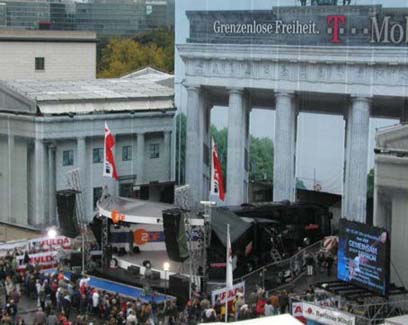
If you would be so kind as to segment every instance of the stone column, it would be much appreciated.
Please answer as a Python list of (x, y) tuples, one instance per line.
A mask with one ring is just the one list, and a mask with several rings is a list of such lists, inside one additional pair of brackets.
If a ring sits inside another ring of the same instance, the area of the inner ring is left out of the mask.
[(382, 189), (375, 185), (374, 194), (374, 212), (373, 225), (375, 226), (384, 228), (391, 231), (392, 206), (392, 202), (391, 197), (386, 194), (392, 190), (388, 189)]
[(16, 223), (15, 206), (15, 202), (19, 200), (15, 189), (16, 185), (16, 181), (15, 177), (16, 175), (15, 161), (16, 157), (15, 152), (16, 154), (15, 147), (15, 136), (10, 132), (8, 136), (8, 152), (6, 156), (8, 157), (8, 195), (9, 193), (8, 200), (8, 212), (9, 218), (6, 222)]
[(401, 123), (403, 124), (408, 123), (408, 99), (406, 99), (405, 98), (404, 103), (401, 109), (400, 122)]
[(46, 156), (47, 153), (45, 145), (41, 139), (36, 138), (34, 151), (35, 161), (35, 198), (34, 205), (35, 203), (34, 215), (32, 219), (32, 224), (37, 225), (46, 224), (47, 217), (45, 211), (45, 206), (47, 205), (46, 198), (46, 173), (45, 171), (48, 166)]
[(167, 131), (166, 131), (164, 132), (163, 133), (163, 140), (164, 152), (163, 150), (164, 155), (165, 163), (164, 165), (166, 169), (166, 173), (164, 181), (169, 181), (171, 176), (171, 132)]
[(186, 86), (187, 92), (187, 108), (186, 147), (185, 166), (186, 170), (185, 172), (186, 184), (190, 184), (191, 193), (193, 201), (192, 206), (198, 206), (202, 197), (203, 163), (203, 144), (202, 133), (200, 127), (200, 113), (203, 109), (203, 104), (201, 96), (201, 91), (199, 86)]
[(245, 170), (245, 145), (246, 139), (245, 124), (244, 122), (246, 113), (244, 100), (243, 89), (229, 89), (229, 105), (228, 128), (228, 140), (227, 163), (227, 182), (226, 191), (227, 203), (230, 205), (239, 205), (245, 202), (247, 196), (244, 194)]
[(78, 137), (77, 140), (77, 164), (79, 171), (80, 186), (81, 186), (83, 205), (83, 213), (85, 214), (85, 218), (89, 218), (90, 209), (87, 200), (88, 195), (87, 194), (89, 190), (88, 175), (87, 161), (86, 142), (86, 137)]
[(293, 92), (276, 92), (276, 108), (275, 131), (274, 161), (273, 190), (273, 197), (274, 201), (279, 201), (288, 200), (292, 202), (296, 201), (296, 185), (295, 166), (296, 144), (297, 112)]
[(346, 136), (347, 142), (346, 146), (345, 179), (342, 208), (342, 217), (361, 222), (366, 222), (367, 183), (368, 153), (369, 122), (370, 110), (370, 99), (365, 97), (352, 96), (352, 104), (349, 110), (347, 125), (347, 132)]
[[(170, 180), (175, 182), (176, 180), (176, 134), (177, 132), (175, 131), (173, 132), (171, 132), (171, 136), (170, 140), (171, 142), (170, 155)], [(175, 130), (177, 129), (176, 123), (176, 120), (175, 118), (174, 129)]]
[(56, 219), (57, 215), (56, 208), (56, 170), (55, 153), (55, 149), (56, 149), (54, 145), (49, 145), (48, 148), (48, 195), (49, 211), (48, 224), (58, 224)]
[(136, 171), (137, 175), (137, 184), (139, 185), (144, 184), (144, 168), (145, 148), (145, 134), (143, 133), (138, 133), (137, 136), (137, 151), (136, 155), (137, 165)]

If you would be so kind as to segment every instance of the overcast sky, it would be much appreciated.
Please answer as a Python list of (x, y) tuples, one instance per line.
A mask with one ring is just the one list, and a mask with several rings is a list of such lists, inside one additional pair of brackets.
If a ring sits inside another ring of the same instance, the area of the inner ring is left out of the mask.
[[(342, 194), (345, 123), (342, 116), (336, 116), (316, 114), (300, 114), (298, 121), (296, 174), (298, 178), (302, 179), (309, 188), (313, 185), (314, 179), (322, 185), (324, 191), (334, 193)], [(189, 23), (185, 14), (185, 10), (255, 10), (270, 9), (276, 6), (284, 6), (299, 5), (299, 0), (176, 0), (176, 44), (184, 44), (189, 34)], [(250, 129), (252, 134), (258, 137), (269, 137), (274, 139), (274, 131), (275, 112), (271, 110), (264, 110), (254, 109), (251, 114)], [(394, 120), (370, 119), (370, 138), (368, 164), (370, 170), (374, 165), (374, 157), (373, 150), (375, 146), (375, 137), (376, 129), (399, 123)], [(186, 94), (184, 88), (178, 84), (184, 77), (184, 64), (176, 55), (176, 102), (179, 108), (186, 99)], [(408, 0), (352, 0), (352, 4), (369, 5), (381, 4), (385, 7), (408, 7)], [(228, 118), (228, 109), (216, 107), (211, 113), (211, 122), (220, 128), (226, 126)], [(338, 0), (339, 4), (344, 1)]]

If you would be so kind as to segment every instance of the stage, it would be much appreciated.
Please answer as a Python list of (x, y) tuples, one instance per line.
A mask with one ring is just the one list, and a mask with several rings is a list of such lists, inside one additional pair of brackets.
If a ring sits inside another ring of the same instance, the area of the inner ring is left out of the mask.
[[(132, 281), (125, 270), (117, 269), (109, 269), (102, 272), (96, 271), (87, 277), (89, 278), (88, 286), (103, 291), (109, 292), (115, 294), (119, 294), (120, 296), (132, 299), (138, 299), (144, 302), (154, 302), (159, 304), (169, 300), (174, 300), (175, 297), (170, 296), (156, 292), (146, 295), (143, 288), (145, 281), (142, 277), (140, 281)], [(72, 274), (71, 272), (64, 272), (64, 276), (68, 279), (70, 279)], [(157, 284), (160, 285), (166, 285), (165, 280), (159, 280)], [(52, 273), (56, 270), (47, 270), (43, 273)], [(153, 284), (151, 288), (155, 291)], [(136, 282), (140, 285), (135, 286)], [(121, 281), (122, 283), (116, 282)]]
[[(118, 263), (118, 267), (127, 270), (129, 266), (134, 265), (140, 267), (140, 273), (143, 275), (145, 272), (145, 267), (143, 266), (143, 262), (148, 260), (151, 264), (151, 269), (154, 271), (160, 272), (160, 278), (167, 281), (170, 275), (178, 273), (187, 274), (188, 270), (183, 271), (183, 264), (188, 265), (188, 259), (186, 262), (182, 263), (175, 262), (170, 260), (166, 251), (142, 251), (139, 253), (128, 253), (122, 256), (116, 254), (111, 257), (116, 259)], [(164, 270), (164, 264), (168, 262), (168, 267), (169, 267), (167, 271)]]

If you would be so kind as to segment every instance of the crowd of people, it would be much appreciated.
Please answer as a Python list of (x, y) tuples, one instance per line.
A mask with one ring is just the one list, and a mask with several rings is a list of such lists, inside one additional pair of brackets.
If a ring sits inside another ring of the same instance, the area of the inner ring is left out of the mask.
[[(38, 264), (34, 265), (29, 256), (32, 252), (17, 249), (8, 252), (6, 256), (0, 258), (0, 281), (4, 288), (4, 303), (0, 301), (4, 307), (0, 312), (0, 324), (26, 324), (18, 307), (22, 295), (26, 296), (26, 301), (31, 301), (31, 306), (35, 306), (31, 324), (38, 325), (71, 324), (84, 325), (95, 324), (124, 325), (143, 324), (154, 325), (211, 323), (217, 321), (223, 321), (228, 310), (228, 320), (243, 320), (289, 312), (289, 293), (283, 290), (275, 292), (266, 292), (262, 288), (245, 296), (240, 291), (229, 304), (227, 310), (223, 301), (210, 302), (210, 296), (195, 292), (192, 299), (183, 304), (179, 301), (169, 300), (163, 304), (149, 303), (144, 300), (132, 299), (109, 292), (102, 291), (90, 286), (88, 277), (75, 273), (70, 273), (69, 279), (65, 275), (66, 263), (60, 264), (56, 272), (43, 272)], [(317, 254), (306, 253), (302, 256), (299, 268), (303, 270), (309, 266), (331, 272), (331, 255), (321, 251)]]
[[(99, 324), (122, 325), (146, 324), (150, 325), (187, 324), (207, 323), (224, 320), (226, 311), (225, 304), (217, 300), (213, 305), (207, 297), (195, 292), (193, 298), (183, 306), (173, 300), (168, 300), (163, 304), (149, 303), (141, 300), (125, 298), (110, 292), (101, 291), (88, 285), (89, 279), (73, 273), (67, 278), (62, 267), (56, 272), (42, 272), (40, 265), (31, 264), (28, 252), (20, 252), (15, 250), (0, 258), (0, 279), (4, 289), (4, 307), (0, 312), (0, 324), (27, 324), (24, 318), (24, 312), (20, 312), (18, 307), (23, 295), (31, 302), (31, 306), (35, 306), (35, 311), (31, 310), (30, 324), (37, 325), (95, 325)], [(289, 299), (286, 291), (277, 292), (268, 294), (260, 288), (246, 299), (239, 291), (233, 301), (229, 303), (228, 314), (230, 320), (239, 320), (274, 315), (287, 312), (289, 303)], [(19, 271), (17, 264), (17, 258), (18, 254), (24, 254), (23, 262), (25, 271)]]

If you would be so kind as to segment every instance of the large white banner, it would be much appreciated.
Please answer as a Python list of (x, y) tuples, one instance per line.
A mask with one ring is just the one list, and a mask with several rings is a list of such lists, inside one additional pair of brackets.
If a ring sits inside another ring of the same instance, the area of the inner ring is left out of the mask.
[[(43, 269), (54, 268), (57, 264), (56, 255), (57, 257), (58, 252), (56, 251), (50, 251), (46, 252), (42, 252), (34, 254), (29, 254), (29, 263), (33, 265), (40, 265), (42, 270)], [(17, 269), (18, 271), (22, 271), (26, 269), (26, 265), (24, 262), (24, 255), (20, 255), (16, 257), (17, 265)]]
[[(304, 318), (311, 320), (316, 321), (322, 324), (333, 325), (355, 325), (355, 316), (351, 314), (317, 306), (312, 304), (303, 303), (302, 313)], [(299, 315), (299, 306), (297, 306), (297, 315)]]
[(70, 238), (63, 236), (58, 236), (52, 239), (46, 236), (45, 237), (41, 237), (29, 240), (17, 241), (7, 242), (0, 245), (0, 252), (3, 251), (14, 250), (12, 249), (18, 248), (29, 251), (43, 252), (45, 251), (62, 249), (66, 250), (71, 249), (72, 242)]
[(235, 297), (238, 292), (243, 292), (241, 293), (245, 294), (245, 281), (239, 283), (234, 285), (233, 288), (227, 291), (227, 288), (224, 288), (212, 291), (212, 304), (214, 305), (216, 301), (218, 301), (222, 304), (225, 304), (225, 300), (227, 297), (228, 302), (232, 301)]
[(36, 250), (40, 251), (57, 250), (61, 249), (67, 250), (71, 249), (71, 239), (67, 237), (63, 236), (58, 236), (54, 238), (44, 237), (33, 239), (28, 241), (29, 250)]

